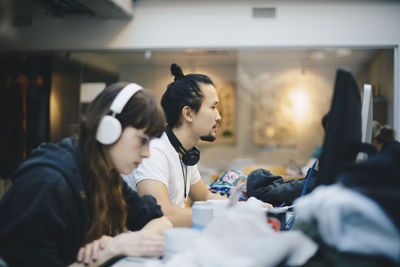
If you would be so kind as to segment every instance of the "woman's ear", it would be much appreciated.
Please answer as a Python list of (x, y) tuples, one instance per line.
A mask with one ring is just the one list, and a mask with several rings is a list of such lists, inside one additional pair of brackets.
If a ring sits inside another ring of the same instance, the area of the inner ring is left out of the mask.
[(188, 106), (184, 106), (182, 109), (181, 113), (182, 117), (183, 120), (185, 121), (192, 122), (193, 120), (193, 110)]

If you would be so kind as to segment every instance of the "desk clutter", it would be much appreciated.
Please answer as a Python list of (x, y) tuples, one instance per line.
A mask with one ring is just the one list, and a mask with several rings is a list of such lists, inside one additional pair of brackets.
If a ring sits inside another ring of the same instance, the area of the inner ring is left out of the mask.
[[(228, 208), (228, 201), (212, 202), (213, 210), (213, 217), (202, 231), (197, 232), (196, 237), (191, 239), (190, 245), (185, 246), (185, 250), (168, 256), (168, 260), (150, 260), (137, 266), (227, 266), (313, 266), (398, 266), (400, 262), (400, 210), (398, 206), (400, 199), (400, 180), (397, 175), (400, 171), (400, 144), (395, 142), (364, 162), (355, 163), (347, 167), (338, 177), (338, 183), (318, 186), (312, 192), (295, 200), (293, 204), (296, 219), (291, 231), (275, 231), (271, 225), (267, 223), (266, 211), (252, 203), (251, 197), (247, 202), (239, 202), (232, 208)], [(122, 260), (114, 266), (121, 267), (136, 265), (124, 265), (128, 260)], [(166, 251), (170, 245), (166, 244)]]
[[(242, 184), (246, 184), (247, 180), (247, 177), (242, 171), (234, 169), (235, 170), (229, 170), (224, 172), (209, 185), (209, 190), (214, 193), (217, 193), (223, 196), (230, 197), (232, 189), (241, 185)], [(246, 193), (246, 189), (244, 186), (244, 189), (241, 194), (239, 200), (245, 200), (248, 198)]]
[(216, 215), (202, 231), (191, 228), (171, 228), (164, 233), (165, 241), (165, 251), (163, 259), (150, 259), (138, 262), (136, 258), (132, 260), (128, 258), (118, 262), (115, 266), (120, 267), (147, 266), (151, 267), (164, 266), (222, 266), (226, 267), (247, 266), (341, 266), (347, 263), (352, 263), (348, 266), (397, 266), (400, 261), (400, 234), (395, 225), (378, 205), (371, 199), (357, 192), (336, 184), (329, 186), (320, 186), (311, 193), (295, 201), (293, 206), (297, 216), (297, 224), (294, 230), (288, 231), (276, 231), (266, 221), (266, 210), (241, 201), (232, 208), (228, 208), (227, 201), (221, 201), (222, 210)]
[[(246, 205), (246, 202), (239, 202), (237, 205), (224, 211), (217, 216), (201, 231), (196, 234), (196, 230), (188, 228), (184, 230), (181, 228), (168, 229), (164, 235), (165, 239), (165, 250), (167, 252), (167, 259), (163, 259), (156, 261), (150, 260), (141, 266), (227, 266), (275, 266), (284, 261), (290, 265), (300, 265), (305, 263), (316, 252), (318, 247), (316, 243), (299, 231), (281, 232), (275, 232), (272, 228), (266, 221), (266, 213), (264, 208), (256, 208), (250, 204)], [(114, 265), (118, 267), (133, 266), (140, 266), (138, 265), (129, 265), (128, 260), (124, 260)], [(175, 245), (178, 240), (180, 245)], [(173, 237), (171, 243), (171, 233)]]
[[(225, 171), (209, 185), (209, 190), (214, 193), (218, 193), (223, 196), (230, 197), (232, 190), (237, 187), (243, 184), (245, 185), (241, 193), (239, 200), (244, 201), (250, 197), (254, 197), (264, 202), (270, 203), (275, 207), (279, 207), (284, 205), (288, 206), (292, 204), (294, 200), (300, 196), (310, 172), (307, 172), (306, 176), (299, 179), (287, 179), (275, 173), (276, 168), (267, 169), (261, 168), (254, 169), (262, 165), (256, 165), (246, 170), (251, 172), (246, 176), (245, 172), (235, 169)], [(309, 186), (307, 188), (307, 194), (316, 186), (315, 179), (317, 171), (311, 173)], [(284, 171), (280, 167), (279, 171)]]

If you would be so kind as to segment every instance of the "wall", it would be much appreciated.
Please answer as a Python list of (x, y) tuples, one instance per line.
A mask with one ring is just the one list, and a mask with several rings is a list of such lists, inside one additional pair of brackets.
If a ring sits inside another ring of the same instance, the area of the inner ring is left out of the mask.
[(383, 50), (376, 54), (369, 64), (359, 73), (358, 78), (359, 81), (363, 81), (363, 83), (358, 83), (361, 89), (364, 83), (368, 83), (378, 87), (379, 89), (380, 96), (383, 96), (387, 101), (386, 119), (386, 123), (394, 127), (394, 105), (395, 101), (394, 90), (394, 75), (393, 71), (394, 67), (394, 54), (393, 50)]
[[(161, 100), (161, 97), (169, 83), (173, 82), (173, 77), (170, 72), (170, 65), (174, 62), (165, 62), (165, 64), (155, 64), (148, 66), (129, 64), (130, 65), (121, 66), (119, 76), (121, 81), (134, 82), (141, 84), (142, 86), (153, 90), (158, 100)], [(184, 62), (176, 62), (181, 66), (184, 73), (202, 73), (210, 76), (215, 84), (227, 81), (232, 82), (236, 82), (236, 63), (232, 61), (232, 64), (208, 65), (199, 65), (195, 63), (191, 64), (192, 63)]]
[(81, 69), (79, 64), (70, 61), (66, 59), (56, 57), (53, 59), (51, 92), (50, 97), (50, 142), (57, 142), (73, 133), (77, 126), (79, 119), (79, 92), (81, 80)]
[(50, 142), (57, 142), (64, 138), (75, 134), (78, 129), (80, 118), (81, 109), (83, 108), (80, 103), (80, 87), (82, 82), (103, 82), (108, 85), (118, 81), (118, 74), (104, 71), (78, 63), (66, 57), (53, 56), (52, 79), (50, 101)]
[[(239, 1), (235, 0), (205, 1), (160, 1), (136, 1), (134, 20), (107, 20), (73, 17), (57, 18), (39, 17), (34, 19), (33, 26), (16, 28), (12, 36), (0, 45), (2, 49), (54, 50), (133, 49), (222, 48), (280, 47), (339, 46), (397, 46), (400, 42), (400, 2), (383, 0), (337, 1), (332, 0), (320, 1), (307, 0), (299, 1)], [(252, 7), (276, 7), (276, 19), (252, 18)]]
[(371, 63), (370, 75), (371, 79), (371, 84), (375, 84), (379, 87), (380, 93), (383, 96), (387, 99), (387, 116), (387, 123), (393, 127), (394, 123), (394, 87), (393, 80), (394, 82), (393, 71), (393, 64), (394, 58), (393, 51), (383, 51), (376, 56)]

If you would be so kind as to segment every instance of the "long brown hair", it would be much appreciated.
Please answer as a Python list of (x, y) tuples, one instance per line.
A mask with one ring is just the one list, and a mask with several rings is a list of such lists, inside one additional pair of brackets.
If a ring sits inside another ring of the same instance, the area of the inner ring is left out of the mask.
[[(111, 85), (101, 92), (92, 102), (89, 106), (86, 115), (82, 118), (80, 126), (80, 133), (78, 139), (78, 153), (84, 176), (86, 193), (89, 202), (90, 220), (84, 239), (85, 244), (99, 238), (103, 235), (112, 235), (118, 232), (122, 232), (126, 230), (126, 219), (127, 217), (126, 206), (122, 193), (122, 180), (119, 173), (110, 164), (106, 159), (105, 150), (105, 145), (100, 144), (96, 139), (97, 128), (102, 117), (108, 113), (110, 105), (117, 95), (128, 83), (117, 83)], [(164, 114), (161, 107), (149, 93), (145, 90), (141, 90), (132, 97), (125, 106), (121, 113), (116, 116), (121, 123), (122, 129), (131, 126), (137, 129), (145, 129), (145, 133), (151, 137), (160, 137), (164, 129), (165, 123)]]

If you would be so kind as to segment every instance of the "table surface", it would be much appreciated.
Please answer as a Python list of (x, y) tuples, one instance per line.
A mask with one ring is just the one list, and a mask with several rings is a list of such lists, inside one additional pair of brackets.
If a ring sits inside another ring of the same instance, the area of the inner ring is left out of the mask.
[(132, 257), (126, 257), (118, 261), (114, 264), (111, 266), (116, 267), (142, 267), (144, 263), (157, 262), (159, 263), (163, 261), (162, 260), (154, 258), (133, 257)]

